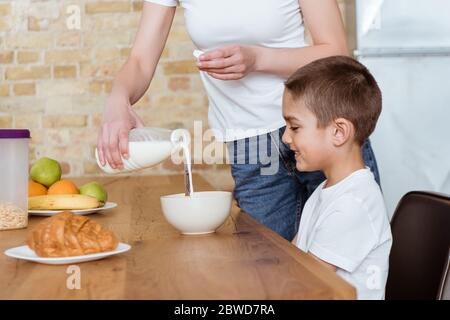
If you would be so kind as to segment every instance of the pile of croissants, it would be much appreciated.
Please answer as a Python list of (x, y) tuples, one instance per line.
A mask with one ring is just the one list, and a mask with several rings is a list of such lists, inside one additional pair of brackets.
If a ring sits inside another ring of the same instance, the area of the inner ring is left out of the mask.
[(27, 241), (28, 246), (40, 257), (63, 257), (83, 255), (96, 253), (114, 250), (118, 245), (118, 240), (112, 231), (102, 227), (100, 224), (84, 216), (76, 215), (69, 212), (62, 212), (40, 222), (36, 227), (29, 235)]

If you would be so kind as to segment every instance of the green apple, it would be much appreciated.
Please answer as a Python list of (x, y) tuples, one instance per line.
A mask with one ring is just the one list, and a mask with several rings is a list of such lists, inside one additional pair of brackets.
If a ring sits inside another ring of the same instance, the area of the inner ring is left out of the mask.
[(35, 163), (31, 168), (30, 172), (30, 176), (32, 180), (46, 186), (46, 187), (50, 187), (54, 183), (60, 180), (62, 172), (60, 164), (55, 160), (45, 157), (44, 157), (35, 162)]
[(91, 196), (97, 198), (97, 200), (101, 202), (106, 203), (107, 199), (107, 193), (103, 186), (97, 182), (93, 181), (83, 185), (79, 188), (80, 194)]

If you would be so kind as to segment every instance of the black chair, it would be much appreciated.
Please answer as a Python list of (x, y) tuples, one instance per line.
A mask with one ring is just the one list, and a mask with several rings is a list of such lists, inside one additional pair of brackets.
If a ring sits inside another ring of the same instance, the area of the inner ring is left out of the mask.
[(450, 246), (450, 196), (430, 192), (412, 191), (403, 196), (396, 209), (391, 224), (393, 242), (390, 257), (389, 273), (386, 286), (386, 300), (421, 299), (433, 300), (439, 298), (442, 277), (448, 262), (448, 254)]
[(439, 293), (438, 298), (440, 300), (450, 300), (450, 249), (448, 254), (449, 258), (447, 261), (447, 264), (443, 274), (442, 277)]

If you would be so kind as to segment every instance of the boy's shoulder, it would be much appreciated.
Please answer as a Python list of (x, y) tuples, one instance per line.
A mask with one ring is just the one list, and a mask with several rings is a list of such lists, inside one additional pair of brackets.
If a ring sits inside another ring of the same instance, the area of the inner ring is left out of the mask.
[(369, 223), (373, 232), (378, 235), (389, 229), (389, 220), (381, 190), (376, 182), (372, 173), (368, 170), (360, 171), (344, 184), (335, 192), (329, 202), (326, 209), (327, 214), (323, 217), (327, 220), (327, 216), (334, 215), (333, 222), (341, 217), (343, 222), (355, 224)]
[(346, 179), (342, 184), (338, 186), (336, 192), (334, 192), (332, 201), (334, 207), (350, 206), (352, 207), (364, 207), (369, 210), (375, 207), (381, 207), (385, 212), (384, 200), (379, 186), (375, 180), (373, 173), (368, 168), (363, 170), (359, 170), (348, 177)]
[(328, 212), (339, 212), (344, 213), (348, 215), (354, 214), (355, 215), (365, 215), (372, 219), (378, 216), (383, 216), (387, 215), (385, 205), (382, 196), (376, 194), (376, 188), (373, 194), (369, 194), (358, 192), (348, 192), (341, 194), (332, 201), (329, 205), (327, 209)]

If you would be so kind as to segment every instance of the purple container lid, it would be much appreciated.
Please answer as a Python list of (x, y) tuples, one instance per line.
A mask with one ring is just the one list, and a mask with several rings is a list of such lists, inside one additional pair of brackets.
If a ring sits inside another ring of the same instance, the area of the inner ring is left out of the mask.
[(27, 129), (0, 129), (0, 139), (23, 139), (30, 138), (30, 131)]

